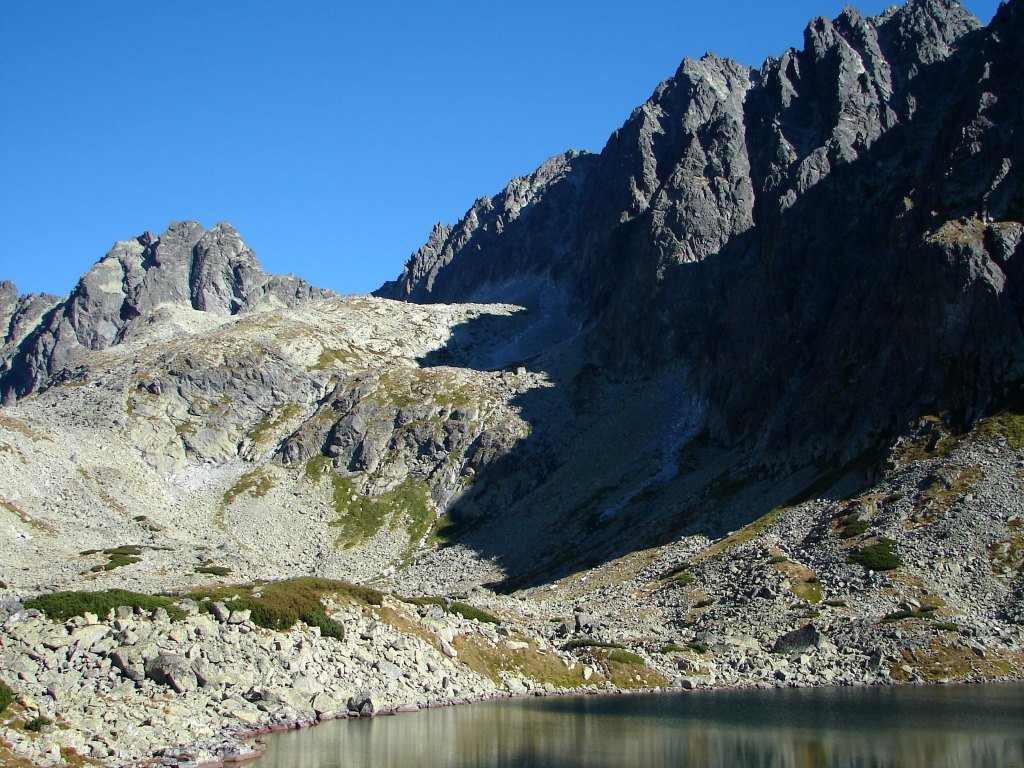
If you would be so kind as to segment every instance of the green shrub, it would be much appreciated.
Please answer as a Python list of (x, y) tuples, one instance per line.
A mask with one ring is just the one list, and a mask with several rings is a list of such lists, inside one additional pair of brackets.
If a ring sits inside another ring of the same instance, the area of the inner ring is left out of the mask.
[(846, 601), (838, 599), (825, 600), (824, 605), (832, 607), (847, 607)]
[(640, 656), (627, 650), (616, 648), (611, 651), (608, 655), (608, 660), (611, 661), (624, 664), (643, 664), (644, 662)]
[(462, 602), (455, 601), (444, 597), (417, 597), (413, 598), (401, 597), (402, 601), (409, 604), (423, 606), (436, 605), (442, 608), (446, 613), (458, 615), (468, 620), (475, 619), (481, 623), (500, 624), (500, 619), (485, 611)]
[(184, 614), (169, 597), (142, 594), (124, 590), (113, 589), (102, 591), (91, 592), (85, 591), (65, 591), (46, 594), (25, 602), (25, 607), (39, 610), (52, 620), (63, 620), (89, 612), (99, 616), (104, 616), (111, 610), (122, 606), (152, 611), (163, 607), (172, 619), (181, 619)]
[(8, 706), (14, 702), (14, 692), (9, 686), (2, 681), (0, 681), (0, 715), (4, 712)]
[(865, 570), (878, 571), (887, 571), (896, 569), (902, 565), (902, 561), (894, 549), (896, 542), (882, 536), (877, 543), (863, 547), (850, 554), (848, 560), (852, 563), (861, 565)]
[(957, 624), (953, 623), (943, 622), (938, 622), (933, 625), (937, 630), (942, 631), (955, 632), (959, 632), (959, 628)]
[(707, 645), (701, 642), (697, 641), (693, 641), (687, 644), (687, 648), (690, 650), (700, 654), (704, 654), (708, 652), (709, 649)]
[(52, 721), (43, 716), (37, 716), (24, 723), (24, 729), (29, 731), (36, 732), (41, 731), (44, 727), (52, 724)]
[(668, 643), (660, 649), (660, 653), (665, 654), (683, 652), (688, 649), (675, 643)]
[(691, 574), (687, 572), (684, 572), (672, 578), (673, 582), (683, 587), (689, 586), (696, 582), (696, 578)]
[(885, 615), (882, 619), (883, 622), (889, 623), (911, 618), (928, 619), (934, 619), (933, 615), (939, 606), (928, 606), (923, 606), (917, 609), (902, 609)]
[(769, 558), (769, 564), (779, 564), (783, 563), (788, 562), (788, 558), (784, 556), (780, 555), (775, 555)]
[(843, 523), (839, 531), (839, 536), (845, 539), (852, 538), (865, 534), (869, 529), (869, 523), (855, 514), (846, 519)]
[(223, 577), (232, 574), (232, 569), (223, 566), (209, 565), (202, 565), (195, 568), (194, 572), (198, 574), (205, 574)]
[(280, 631), (288, 630), (300, 620), (311, 626), (319, 627), (323, 636), (341, 639), (344, 635), (343, 627), (328, 616), (321, 598), (326, 595), (345, 596), (363, 604), (382, 605), (383, 594), (373, 589), (335, 580), (312, 577), (301, 577), (294, 579), (266, 584), (226, 586), (196, 591), (190, 595), (205, 610), (210, 610), (213, 602), (223, 600), (228, 610), (249, 610), (251, 619), (257, 626)]

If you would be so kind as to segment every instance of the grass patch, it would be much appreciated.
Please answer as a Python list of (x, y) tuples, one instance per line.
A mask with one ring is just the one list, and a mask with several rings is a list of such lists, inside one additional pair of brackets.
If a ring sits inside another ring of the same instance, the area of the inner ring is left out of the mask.
[(240, 495), (247, 492), (255, 498), (260, 498), (266, 495), (273, 487), (273, 480), (264, 469), (257, 469), (242, 475), (235, 484), (225, 491), (223, 495), (223, 506), (230, 506)]
[(965, 467), (946, 467), (933, 473), (926, 479), (926, 483), (921, 490), (915, 503), (913, 512), (908, 521), (909, 528), (928, 525), (936, 522), (945, 516), (949, 509), (974, 488), (983, 478), (981, 467), (976, 465)]
[(868, 532), (870, 525), (867, 521), (861, 518), (859, 513), (853, 513), (841, 519), (840, 525), (837, 532), (840, 537), (846, 539), (862, 536)]
[(692, 585), (696, 582), (696, 578), (691, 573), (683, 572), (673, 577), (672, 582), (680, 586), (685, 587)]
[(87, 556), (101, 553), (107, 556), (107, 562), (90, 568), (88, 572), (94, 573), (111, 571), (117, 568), (141, 562), (142, 548), (134, 544), (101, 550), (93, 549), (82, 551), (80, 555)]
[(447, 509), (436, 521), (430, 531), (426, 541), (427, 546), (432, 547), (440, 547), (452, 544), (458, 540), (461, 529), (461, 527), (451, 516)]
[(921, 619), (930, 620), (934, 619), (934, 613), (938, 608), (938, 606), (923, 606), (916, 609), (902, 609), (885, 615), (881, 620), (885, 623), (892, 623), (898, 621), (909, 619)]
[(936, 630), (940, 631), (949, 632), (959, 632), (959, 627), (957, 624), (948, 622), (937, 622), (933, 625)]
[(780, 506), (773, 509), (758, 519), (737, 531), (714, 543), (696, 557), (700, 559), (716, 556), (739, 544), (746, 543), (763, 533), (784, 513), (794, 508), (787, 506)]
[(347, 547), (351, 547), (369, 539), (389, 523), (392, 529), (400, 528), (406, 532), (411, 543), (417, 543), (423, 539), (434, 520), (434, 512), (430, 502), (430, 487), (425, 481), (406, 477), (396, 488), (376, 496), (358, 493), (354, 480), (330, 472), (333, 506), (339, 518), (329, 524), (340, 529), (339, 541)]
[(990, 555), (993, 571), (998, 578), (1012, 578), (1015, 572), (1019, 572), (1024, 566), (1024, 530), (1019, 519), (1009, 522), (1008, 527), (1009, 538), (994, 544), (990, 547)]
[(684, 652), (688, 649), (675, 643), (668, 643), (659, 650), (660, 653), (664, 654)]
[(349, 367), (359, 362), (358, 356), (349, 349), (328, 348), (326, 347), (321, 350), (317, 363), (308, 369), (312, 371), (325, 371)]
[(206, 564), (195, 567), (194, 572), (198, 574), (203, 574), (224, 577), (228, 576), (232, 573), (231, 569), (223, 566), (211, 565), (204, 565)]
[(895, 549), (896, 542), (886, 537), (880, 537), (877, 543), (862, 547), (849, 554), (848, 562), (861, 565), (866, 570), (877, 571), (889, 571), (900, 567), (903, 563)]
[(418, 597), (410, 598), (402, 597), (401, 600), (409, 604), (421, 606), (436, 605), (440, 607), (447, 613), (460, 616), (467, 620), (476, 620), (482, 623), (497, 624), (501, 623), (497, 617), (483, 610), (461, 602), (455, 601), (442, 597)]
[(247, 437), (253, 442), (259, 442), (269, 432), (276, 429), (291, 419), (299, 413), (299, 406), (294, 403), (289, 403), (282, 406), (273, 408), (248, 432)]
[(708, 652), (709, 648), (706, 644), (698, 641), (694, 641), (687, 644), (686, 648), (691, 651), (695, 652), (699, 654), (704, 654)]
[(7, 684), (0, 680), (0, 715), (6, 710), (8, 706), (14, 702), (15, 697), (14, 692)]
[(188, 596), (198, 602), (201, 609), (210, 610), (214, 601), (223, 600), (228, 610), (249, 610), (254, 625), (285, 632), (301, 620), (310, 626), (319, 627), (324, 637), (344, 638), (344, 628), (328, 616), (322, 598), (326, 596), (349, 599), (353, 602), (372, 605), (381, 605), (384, 595), (377, 590), (341, 581), (312, 577), (301, 577), (294, 579), (264, 584), (238, 585), (196, 590)]
[(51, 725), (52, 721), (45, 717), (40, 715), (33, 718), (25, 722), (23, 726), (24, 729), (33, 732), (39, 732), (45, 727)]
[(105, 616), (111, 610), (122, 606), (154, 612), (157, 608), (164, 608), (174, 621), (185, 616), (170, 597), (149, 595), (118, 589), (102, 591), (62, 591), (43, 595), (25, 602), (26, 608), (32, 608), (42, 611), (50, 620), (65, 620), (88, 612), (100, 617)]
[(622, 664), (644, 664), (644, 660), (637, 654), (627, 650), (617, 648), (611, 650), (607, 656), (608, 660), (614, 662)]
[(769, 563), (774, 565), (788, 562), (788, 558), (782, 555), (775, 555), (770, 557), (768, 561)]
[[(532, 643), (528, 649), (514, 651), (501, 644), (493, 648), (484, 638), (469, 635), (459, 635), (453, 641), (453, 645), (458, 652), (460, 661), (479, 674), (490, 679), (499, 685), (503, 685), (502, 673), (511, 674), (516, 677), (529, 679), (539, 684), (549, 683), (560, 689), (570, 689), (579, 688), (585, 684), (581, 665), (571, 670), (557, 655), (550, 653), (540, 654)], [(596, 673), (590, 680), (590, 684), (597, 684), (602, 678)]]
[(34, 441), (50, 441), (49, 437), (36, 431), (26, 423), (12, 417), (5, 415), (0, 415), (0, 427), (8, 430), (17, 432)]
[(832, 599), (826, 600), (823, 604), (830, 607), (847, 607), (847, 602), (843, 600), (837, 599)]
[(789, 589), (795, 596), (810, 603), (815, 604), (819, 603), (823, 597), (823, 593), (820, 581), (812, 569), (795, 562), (787, 561), (774, 565), (775, 570), (787, 578), (790, 585)]

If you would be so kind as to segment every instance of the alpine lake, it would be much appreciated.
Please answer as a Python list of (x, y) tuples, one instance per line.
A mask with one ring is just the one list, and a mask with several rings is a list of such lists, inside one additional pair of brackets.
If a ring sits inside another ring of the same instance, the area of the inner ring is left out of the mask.
[(717, 690), (629, 695), (556, 696), (500, 700), (392, 716), (331, 721), (313, 728), (266, 736), (266, 753), (253, 764), (257, 768), (535, 768), (655, 768), (659, 766), (715, 768), (818, 768), (1024, 768), (1024, 684), (987, 684), (981, 685), (814, 688), (767, 690)]

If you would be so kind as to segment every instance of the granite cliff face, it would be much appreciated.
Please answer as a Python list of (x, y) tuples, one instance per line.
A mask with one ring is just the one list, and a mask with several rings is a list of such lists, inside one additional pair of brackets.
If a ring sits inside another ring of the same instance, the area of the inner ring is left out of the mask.
[(377, 295), (416, 301), (457, 301), (476, 296), (521, 301), (524, 279), (558, 287), (583, 331), (588, 359), (625, 377), (652, 375), (678, 364), (687, 367), (687, 392), (707, 402), (706, 425), (713, 439), (760, 453), (766, 462), (789, 464), (853, 455), (891, 435), (923, 410), (950, 411), (963, 426), (1016, 391), (1022, 357), (1020, 261), (1022, 194), (1019, 180), (1022, 10), (1019, 2), (1005, 4), (987, 30), (952, 0), (913, 0), (872, 19), (848, 7), (835, 21), (817, 18), (806, 29), (804, 46), (752, 70), (711, 54), (682, 64), (609, 140), (601, 154), (557, 157), (494, 198), (478, 201), (459, 225), (437, 228), (397, 281), (383, 286)]
[(119, 343), (132, 328), (144, 323), (159, 322), (158, 311), (181, 306), (219, 315), (236, 315), (260, 306), (291, 306), (326, 293), (293, 276), (270, 276), (262, 270), (252, 252), (229, 224), (219, 224), (208, 231), (195, 222), (173, 223), (159, 238), (147, 233), (135, 239), (116, 243), (112, 250), (82, 277), (75, 289), (61, 301), (46, 296), (17, 298), (12, 283), (0, 285), (0, 320), (7, 320), (7, 335), (0, 364), (0, 396), (5, 402), (32, 392), (88, 350), (102, 350)]

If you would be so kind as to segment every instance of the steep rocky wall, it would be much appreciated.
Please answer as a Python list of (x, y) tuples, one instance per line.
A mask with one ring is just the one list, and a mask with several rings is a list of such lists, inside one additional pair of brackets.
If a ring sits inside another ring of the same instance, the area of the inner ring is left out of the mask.
[[(630, 378), (682, 362), (692, 373), (686, 389), (708, 401), (707, 424), (715, 440), (752, 449), (766, 462), (791, 464), (855, 454), (925, 410), (951, 410), (965, 424), (1013, 392), (1022, 373), (1013, 362), (1023, 354), (1017, 264), (1020, 239), (1019, 142), (1013, 139), (1020, 124), (1021, 0), (1004, 4), (987, 30), (953, 0), (912, 0), (871, 19), (848, 7), (836, 20), (817, 18), (806, 27), (804, 45), (752, 70), (713, 55), (687, 61), (613, 134), (599, 156), (582, 155), (570, 166), (558, 157), (541, 168), (565, 168), (551, 188), (573, 188), (572, 204), (534, 208), (527, 219), (486, 223), (478, 203), (457, 226), (437, 229), (397, 282), (383, 285), (380, 294), (417, 301), (459, 301), (486, 287), (489, 295), (502, 300), (501, 273), (509, 294), (522, 276), (563, 285), (593, 361)], [(495, 201), (511, 196), (531, 178), (515, 181)], [(539, 246), (531, 234), (540, 230), (554, 237)]]

